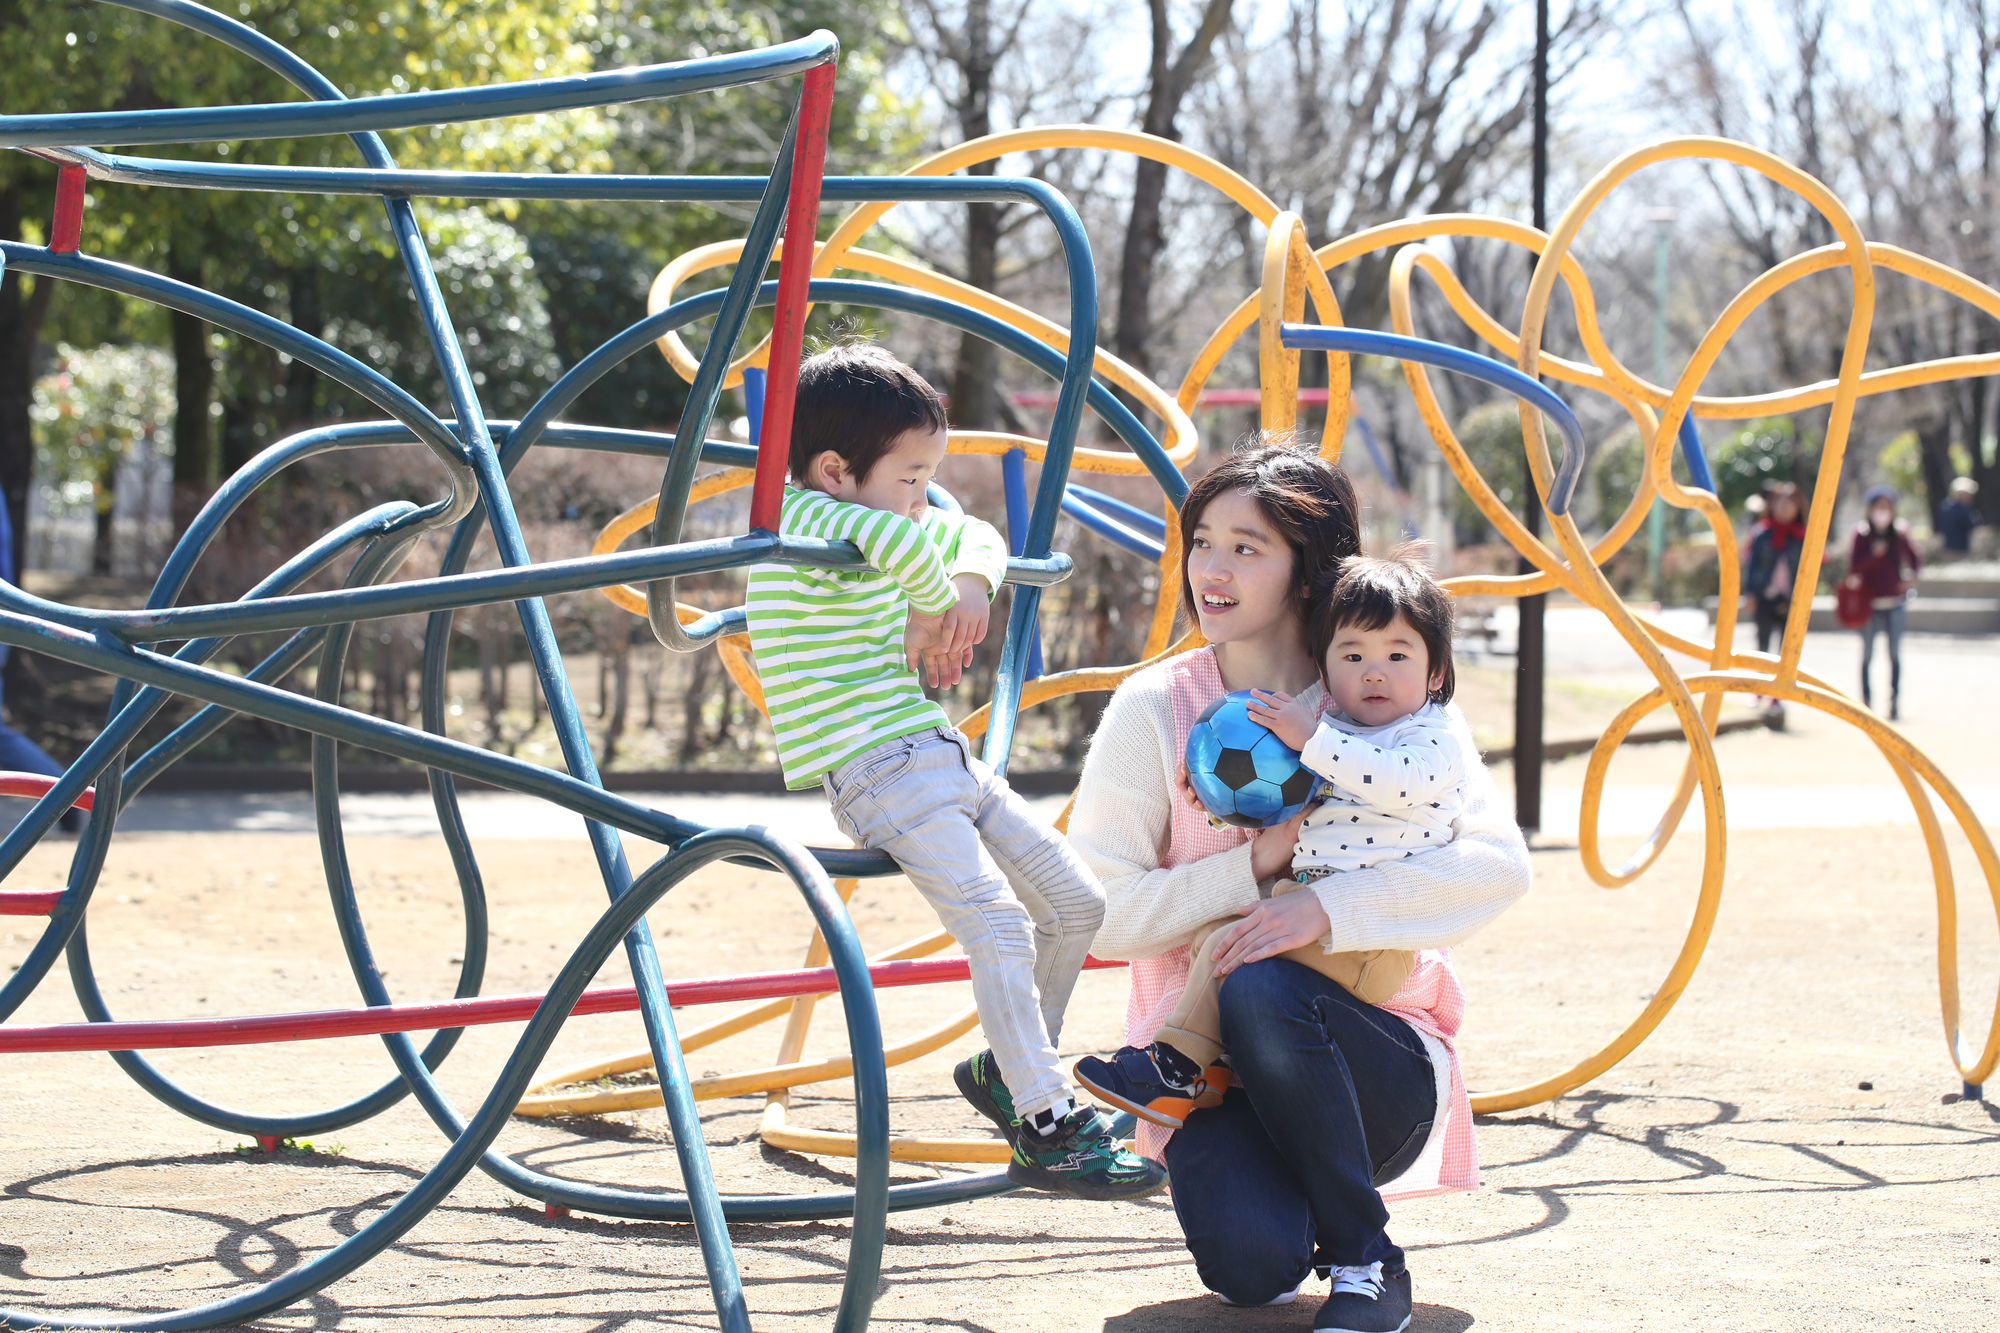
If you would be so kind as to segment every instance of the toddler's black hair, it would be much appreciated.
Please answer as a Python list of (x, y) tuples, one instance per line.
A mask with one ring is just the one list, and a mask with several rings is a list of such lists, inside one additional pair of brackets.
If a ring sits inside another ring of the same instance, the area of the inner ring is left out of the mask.
[(1324, 674), (1326, 654), (1342, 628), (1351, 626), (1365, 630), (1379, 630), (1401, 615), (1418, 634), (1427, 651), (1426, 679), (1436, 675), (1441, 665), (1443, 673), (1439, 686), (1429, 692), (1430, 703), (1447, 704), (1455, 693), (1455, 671), (1452, 660), (1453, 610), (1450, 596), (1408, 550), (1400, 548), (1385, 558), (1354, 557), (1348, 560), (1330, 594), (1316, 601), (1307, 614), (1308, 649)]

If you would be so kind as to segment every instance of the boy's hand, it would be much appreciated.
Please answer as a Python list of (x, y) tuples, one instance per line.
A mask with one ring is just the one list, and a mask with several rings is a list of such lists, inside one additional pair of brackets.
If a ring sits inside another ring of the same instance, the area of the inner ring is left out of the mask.
[(959, 682), (965, 668), (971, 665), (973, 647), (984, 641), (990, 626), (990, 597), (986, 580), (977, 574), (960, 574), (951, 580), (959, 600), (943, 614), (938, 645), (925, 655), (926, 672), (933, 687), (949, 687)]
[(972, 647), (982, 642), (988, 633), (991, 603), (987, 584), (984, 578), (976, 574), (961, 574), (950, 580), (958, 594), (958, 602), (943, 614), (943, 631), (939, 647), (941, 653), (968, 653)]
[(910, 669), (916, 670), (927, 653), (934, 652), (939, 645), (944, 617), (944, 613), (924, 614), (911, 607), (906, 623), (904, 646), (906, 662)]
[(1252, 719), (1263, 724), (1295, 751), (1301, 750), (1317, 729), (1317, 718), (1309, 707), (1288, 694), (1274, 691), (1251, 690), (1252, 700), (1245, 706)]

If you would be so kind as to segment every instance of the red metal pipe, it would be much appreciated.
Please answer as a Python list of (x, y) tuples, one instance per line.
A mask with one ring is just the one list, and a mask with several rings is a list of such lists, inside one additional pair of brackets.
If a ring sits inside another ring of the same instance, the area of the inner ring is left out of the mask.
[(74, 253), (79, 250), (84, 208), (87, 173), (83, 166), (66, 162), (59, 167), (54, 210), (50, 234), (49, 250), (56, 253)]
[[(46, 794), (59, 779), (42, 774), (14, 771), (0, 771), (0, 796), (28, 797), (38, 799)], [(88, 811), (93, 808), (94, 788), (86, 788), (74, 803), (74, 807)]]
[(827, 63), (807, 71), (801, 95), (778, 284), (750, 518), (750, 529), (776, 532), (779, 523), (812, 261), (814, 256), (826, 147), (836, 67)]
[(0, 890), (0, 916), (45, 916), (52, 912), (63, 894), (64, 890)]
[[(172, 1049), (270, 1043), (434, 1030), (529, 1020), (544, 996), (534, 993), (341, 1010), (229, 1018), (17, 1026), (0, 1026), (0, 1054)], [(668, 982), (669, 1001), (679, 1006), (838, 993), (833, 967), (820, 968)], [(870, 965), (872, 984), (879, 989), (966, 980), (969, 968), (963, 956), (943, 959), (893, 961)], [(629, 986), (587, 989), (571, 1012), (576, 1015), (624, 1012), (638, 1008), (636, 989)], [(1126, 964), (1088, 958), (1085, 969), (1119, 968)]]

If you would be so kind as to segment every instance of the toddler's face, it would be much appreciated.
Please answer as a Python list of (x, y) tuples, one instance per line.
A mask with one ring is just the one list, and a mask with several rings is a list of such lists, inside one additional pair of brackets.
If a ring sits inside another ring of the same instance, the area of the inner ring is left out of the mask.
[(1431, 691), (1443, 685), (1443, 667), (1431, 671), (1423, 638), (1403, 616), (1399, 615), (1378, 629), (1365, 629), (1353, 624), (1341, 626), (1328, 650), (1324, 668), (1328, 692), (1335, 706), (1356, 722), (1369, 727), (1385, 725), (1417, 711), (1427, 702)]
[(908, 518), (921, 518), (927, 506), (926, 489), (946, 454), (947, 436), (944, 430), (910, 430), (897, 437), (890, 447), (872, 467), (864, 480), (856, 481), (837, 455), (829, 451), (818, 456), (814, 465), (819, 474), (820, 489), (835, 498)]

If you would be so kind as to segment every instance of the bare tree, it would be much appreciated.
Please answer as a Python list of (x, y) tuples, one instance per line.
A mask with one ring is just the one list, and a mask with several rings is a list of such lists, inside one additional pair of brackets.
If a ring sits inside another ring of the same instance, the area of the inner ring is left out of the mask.
[[(2000, 107), (2000, 8), (1990, 0), (1954, 0), (1939, 7), (1899, 7), (1849, 24), (1827, 0), (1786, 0), (1770, 18), (1786, 40), (1779, 46), (1743, 40), (1754, 20), (1740, 12), (1727, 22), (1703, 23), (1684, 2), (1676, 10), (1686, 44), (1683, 107), (1691, 102), (1712, 132), (1764, 145), (1827, 183), (1852, 208), (1868, 237), (1916, 251), (1974, 275), (1990, 273), (1995, 259), (1995, 136)], [(1991, 379), (1971, 377), (1870, 401), (1861, 418), (1877, 437), (1911, 429), (1918, 440), (1923, 485), (1932, 508), (1943, 501), (1958, 449), (1985, 493), (2000, 482), (2000, 461), (1990, 454), (1995, 396)], [(2000, 351), (2000, 329), (1990, 317), (1914, 281), (1884, 274), (1879, 282), (1874, 338), (1899, 363)], [(1751, 173), (1712, 168), (1707, 174), (1713, 200), (1730, 236), (1746, 255), (1740, 278), (1833, 239), (1827, 223), (1798, 195)], [(1838, 363), (1849, 297), (1843, 286), (1803, 284), (1773, 297), (1758, 328), (1781, 382), (1798, 384), (1832, 374)], [(1868, 452), (1851, 451), (1848, 472), (1859, 475), (1873, 462)], [(1827, 56), (1836, 48), (1851, 56), (1837, 67)]]
[[(1162, 218), (1168, 171), (1166, 164), (1143, 158), (1135, 164), (1133, 190), (1122, 252), (1114, 348), (1122, 359), (1149, 375), (1152, 369), (1152, 297), (1155, 262), (1163, 242)], [(1178, 122), (1184, 102), (1207, 67), (1217, 38), (1230, 26), (1233, 0), (1205, 0), (1195, 29), (1176, 54), (1168, 0), (1149, 0), (1151, 52), (1141, 127), (1146, 134), (1177, 142), (1182, 138)]]

